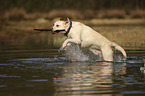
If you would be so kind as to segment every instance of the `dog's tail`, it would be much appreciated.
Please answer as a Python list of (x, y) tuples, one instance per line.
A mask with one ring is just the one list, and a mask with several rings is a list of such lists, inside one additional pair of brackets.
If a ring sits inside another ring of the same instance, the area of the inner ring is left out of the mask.
[(125, 51), (122, 47), (117, 44), (113, 42), (111, 42), (111, 45), (115, 47), (115, 49), (116, 49), (122, 52), (123, 55), (126, 59), (127, 56)]

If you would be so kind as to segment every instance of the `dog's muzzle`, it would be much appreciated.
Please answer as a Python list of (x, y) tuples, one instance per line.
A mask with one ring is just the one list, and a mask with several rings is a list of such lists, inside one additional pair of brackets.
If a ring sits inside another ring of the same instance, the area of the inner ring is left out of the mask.
[(54, 34), (61, 32), (62, 32), (66, 31), (63, 29), (61, 30), (55, 30), (53, 31), (52, 29), (51, 33)]

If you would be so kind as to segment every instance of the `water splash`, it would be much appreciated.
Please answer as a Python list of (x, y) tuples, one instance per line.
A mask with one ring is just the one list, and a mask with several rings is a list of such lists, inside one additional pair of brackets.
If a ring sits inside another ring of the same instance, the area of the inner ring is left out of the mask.
[(119, 54), (115, 53), (113, 55), (113, 62), (126, 62), (126, 59), (121, 55), (123, 54)]
[(65, 51), (66, 54), (66, 58), (72, 61), (88, 61), (89, 60), (89, 56), (83, 53), (79, 46), (80, 45), (72, 44), (69, 46), (68, 45)]
[[(76, 61), (91, 61), (89, 60), (98, 61), (103, 61), (102, 56), (101, 54), (101, 57), (98, 53), (98, 55), (96, 55), (92, 52), (87, 50), (87, 52), (85, 49), (85, 51), (82, 49), (80, 49), (79, 45), (73, 44), (69, 45), (71, 46), (67, 46), (67, 48), (65, 50), (65, 55), (67, 60)], [(126, 60), (121, 54), (114, 52), (113, 56), (114, 60), (113, 62), (125, 62)]]

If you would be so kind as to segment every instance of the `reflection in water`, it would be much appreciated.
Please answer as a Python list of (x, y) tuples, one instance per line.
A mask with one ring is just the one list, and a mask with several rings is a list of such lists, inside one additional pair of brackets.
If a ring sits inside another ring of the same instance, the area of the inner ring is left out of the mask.
[(78, 61), (73, 62), (69, 61), (65, 56), (58, 53), (56, 49), (51, 49), (49, 50), (16, 50), (9, 50), (1, 52), (0, 59), (0, 96), (65, 96), (72, 96), (70, 95), (78, 96), (82, 95), (83, 96), (97, 96), (95, 95), (103, 96), (107, 94), (107, 96), (111, 96), (115, 94), (123, 95), (124, 94), (135, 94), (136, 96), (139, 94), (144, 95), (145, 93), (144, 89), (145, 89), (144, 83), (145, 79), (144, 77), (144, 73), (140, 71), (140, 67), (144, 66), (143, 65), (142, 58), (144, 57), (137, 57), (133, 56), (129, 57), (126, 63), (122, 62), (105, 62), (93, 60), (82, 62), (76, 62)]
[[(58, 94), (66, 94), (70, 96), (71, 95), (88, 95), (103, 94), (110, 94), (110, 96), (113, 92), (113, 75), (112, 75), (114, 71), (113, 70), (113, 63), (103, 62), (93, 63), (95, 62), (89, 63), (85, 63), (77, 62), (79, 63), (73, 62), (75, 63), (69, 63), (66, 67), (65, 65), (63, 69), (64, 71), (63, 76), (59, 78), (55, 78), (57, 79), (53, 81), (55, 81), (57, 85), (62, 86), (57, 88)], [(124, 66), (123, 69), (117, 70), (117, 74), (118, 72), (123, 74), (125, 71)]]

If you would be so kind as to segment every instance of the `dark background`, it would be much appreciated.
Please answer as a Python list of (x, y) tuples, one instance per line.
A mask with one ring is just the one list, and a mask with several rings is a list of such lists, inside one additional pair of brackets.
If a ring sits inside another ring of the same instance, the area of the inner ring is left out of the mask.
[(41, 11), (45, 12), (49, 11), (53, 9), (74, 9), (81, 10), (90, 9), (94, 10), (107, 9), (127, 9), (125, 10), (134, 9), (145, 9), (145, 0), (0, 0), (0, 10), (1, 12), (7, 10), (9, 10), (11, 8), (15, 8), (15, 7), (19, 8), (23, 8), (28, 12)]

